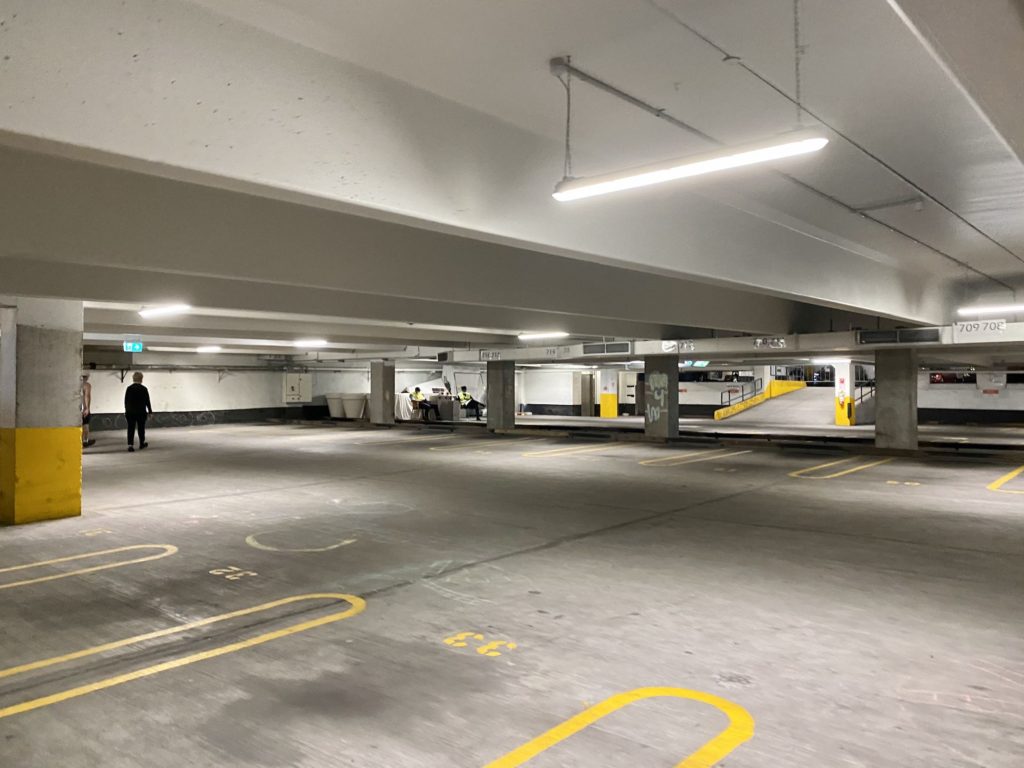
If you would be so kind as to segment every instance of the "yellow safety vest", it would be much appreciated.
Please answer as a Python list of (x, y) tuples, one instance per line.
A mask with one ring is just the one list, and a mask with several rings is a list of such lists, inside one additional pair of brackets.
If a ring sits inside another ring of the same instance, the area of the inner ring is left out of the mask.
[(460, 392), (458, 396), (461, 403), (464, 405), (468, 404), (473, 399), (471, 395), (467, 392)]
[(426, 399), (425, 395), (421, 392), (413, 392), (411, 395), (411, 399), (418, 402)]

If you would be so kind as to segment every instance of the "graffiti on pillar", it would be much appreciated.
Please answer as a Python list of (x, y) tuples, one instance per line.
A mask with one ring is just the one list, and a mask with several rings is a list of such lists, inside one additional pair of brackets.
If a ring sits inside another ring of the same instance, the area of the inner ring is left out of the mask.
[(656, 422), (660, 420), (663, 412), (667, 406), (668, 387), (669, 381), (668, 375), (663, 372), (651, 372), (645, 377), (645, 393), (646, 417), (648, 422)]

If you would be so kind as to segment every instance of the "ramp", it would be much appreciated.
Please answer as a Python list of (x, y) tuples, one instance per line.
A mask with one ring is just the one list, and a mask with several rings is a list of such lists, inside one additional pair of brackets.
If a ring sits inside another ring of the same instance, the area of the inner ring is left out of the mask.
[(780, 397), (768, 399), (755, 407), (732, 416), (728, 420), (730, 425), (735, 424), (774, 426), (780, 425), (791, 426), (834, 426), (834, 388), (830, 387), (809, 387), (792, 392)]

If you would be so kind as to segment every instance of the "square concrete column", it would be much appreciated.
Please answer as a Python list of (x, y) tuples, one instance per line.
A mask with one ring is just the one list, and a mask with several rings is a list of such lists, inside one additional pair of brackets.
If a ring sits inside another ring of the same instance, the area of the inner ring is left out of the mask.
[(385, 425), (393, 425), (395, 421), (395, 366), (393, 362), (381, 361), (370, 361), (370, 380), (369, 419), (372, 424)]
[(645, 436), (655, 438), (668, 438), (678, 436), (679, 432), (679, 362), (678, 355), (658, 355), (644, 357), (645, 374), (644, 381), (644, 402)]
[(513, 429), (515, 425), (516, 396), (515, 389), (515, 361), (487, 361), (487, 429), (492, 430), (504, 430)]
[(876, 351), (876, 392), (875, 396), (876, 412), (875, 443), (877, 447), (912, 450), (918, 449), (918, 396), (917, 355), (915, 350), (897, 350)]
[(80, 515), (82, 484), (82, 427), (81, 390), (83, 307), (81, 302), (33, 299), (0, 300), (0, 524), (11, 525)]

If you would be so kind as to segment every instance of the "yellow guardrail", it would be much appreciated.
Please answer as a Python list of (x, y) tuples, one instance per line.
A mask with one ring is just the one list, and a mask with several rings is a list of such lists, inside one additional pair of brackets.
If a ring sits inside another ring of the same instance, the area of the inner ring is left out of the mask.
[(756, 406), (770, 399), (788, 394), (806, 388), (806, 382), (800, 381), (782, 381), (772, 380), (765, 391), (758, 395), (738, 403), (716, 410), (714, 414), (714, 420), (723, 420)]

